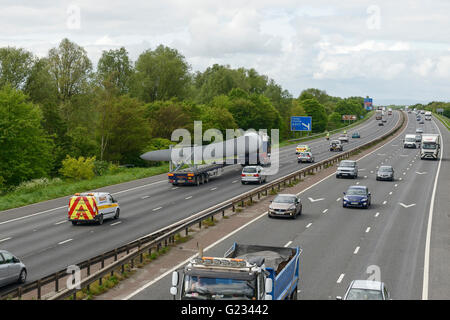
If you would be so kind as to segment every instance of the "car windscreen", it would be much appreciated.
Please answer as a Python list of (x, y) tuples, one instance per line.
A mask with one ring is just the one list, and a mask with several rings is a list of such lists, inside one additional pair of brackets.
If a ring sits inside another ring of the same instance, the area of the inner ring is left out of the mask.
[(339, 166), (340, 167), (355, 167), (356, 163), (355, 162), (343, 161), (342, 161)]
[(295, 203), (295, 197), (291, 196), (286, 196), (278, 195), (273, 201), (273, 202), (278, 203)]
[(304, 152), (303, 152), (298, 155), (301, 157), (306, 157), (310, 156), (310, 153)]
[(414, 137), (406, 137), (405, 140), (407, 142), (415, 142), (415, 141), (417, 137), (418, 136)]
[(358, 195), (362, 196), (366, 195), (366, 193), (365, 189), (359, 188), (352, 188), (348, 189), (346, 194), (349, 195)]
[(245, 167), (243, 170), (244, 173), (256, 173), (257, 171), (258, 170), (254, 167)]
[(383, 297), (381, 291), (364, 289), (359, 289), (353, 288), (355, 289), (350, 289), (346, 298), (346, 300), (383, 300)]
[(379, 170), (381, 172), (392, 172), (392, 168), (390, 167), (380, 167)]

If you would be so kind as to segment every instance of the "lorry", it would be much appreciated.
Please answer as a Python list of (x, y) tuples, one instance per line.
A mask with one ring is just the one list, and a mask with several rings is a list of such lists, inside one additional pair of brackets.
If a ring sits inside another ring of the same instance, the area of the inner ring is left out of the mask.
[(392, 110), (390, 107), (388, 110), (388, 115), (392, 115)]
[(378, 120), (381, 120), (382, 118), (382, 110), (377, 110), (376, 113), (376, 118), (374, 119)]
[(425, 120), (430, 121), (431, 121), (431, 117), (432, 115), (430, 111), (426, 111), (428, 112), (425, 112)]
[(422, 134), (422, 140), (420, 154), (420, 158), (423, 159), (433, 159), (437, 160), (439, 156), (440, 148), (440, 135), (436, 134)]
[(174, 299), (207, 300), (231, 299), (238, 300), (285, 300), (289, 299), (296, 300), (299, 275), (299, 257), (302, 250), (298, 247), (293, 248), (285, 247), (277, 247), (258, 245), (249, 245), (234, 243), (230, 249), (225, 253), (224, 257), (203, 257), (201, 253), (181, 269), (172, 273), (172, 284), (170, 292)]

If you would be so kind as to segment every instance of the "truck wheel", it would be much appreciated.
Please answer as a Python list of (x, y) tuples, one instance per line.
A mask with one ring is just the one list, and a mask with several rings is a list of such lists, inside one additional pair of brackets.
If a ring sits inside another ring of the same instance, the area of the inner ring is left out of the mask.
[(98, 221), (98, 224), (101, 225), (103, 224), (103, 214), (101, 214)]
[(120, 214), (120, 209), (117, 209), (115, 214), (114, 219), (118, 219)]
[(206, 174), (205, 179), (205, 183), (208, 183), (209, 181), (209, 176), (210, 175)]
[(77, 225), (77, 221), (72, 221), (72, 225)]

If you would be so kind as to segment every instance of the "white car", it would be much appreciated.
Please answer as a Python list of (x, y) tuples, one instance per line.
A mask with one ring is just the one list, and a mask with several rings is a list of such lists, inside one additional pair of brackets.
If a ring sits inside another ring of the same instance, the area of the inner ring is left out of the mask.
[(346, 134), (341, 134), (338, 139), (342, 142), (348, 142), (349, 140), (348, 135)]
[(416, 133), (421, 133), (419, 134), (423, 133), (423, 129), (421, 128), (417, 128), (416, 131)]

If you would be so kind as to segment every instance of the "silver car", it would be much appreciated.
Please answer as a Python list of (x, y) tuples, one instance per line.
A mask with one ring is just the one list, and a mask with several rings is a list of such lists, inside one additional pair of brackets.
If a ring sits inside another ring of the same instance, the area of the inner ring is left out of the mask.
[(302, 152), (298, 155), (297, 160), (298, 158), (298, 163), (305, 162), (310, 162), (310, 163), (314, 162), (314, 157), (311, 152)]
[(394, 179), (394, 170), (392, 166), (380, 166), (380, 167), (377, 172), (376, 176), (376, 180), (386, 180), (393, 181)]
[(336, 178), (347, 177), (351, 177), (355, 179), (358, 177), (358, 167), (356, 161), (352, 160), (342, 160), (339, 165), (336, 172)]
[(271, 203), (269, 207), (268, 214), (269, 217), (290, 217), (295, 219), (299, 215), (301, 215), (302, 211), (302, 204), (300, 199), (297, 195), (293, 194), (279, 194)]
[(241, 182), (242, 184), (253, 183), (257, 183), (262, 184), (260, 183), (266, 182), (267, 178), (262, 167), (260, 166), (247, 166), (243, 168), (241, 175)]
[(17, 282), (22, 283), (26, 282), (27, 273), (26, 266), (16, 257), (7, 251), (3, 250), (0, 250), (0, 286), (5, 286), (5, 285)]
[(353, 280), (349, 286), (345, 294), (344, 299), (338, 296), (336, 300), (391, 300), (389, 292), (383, 282), (368, 280)]

